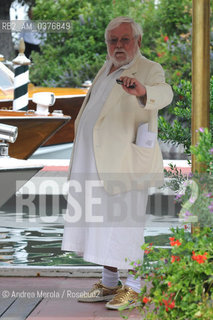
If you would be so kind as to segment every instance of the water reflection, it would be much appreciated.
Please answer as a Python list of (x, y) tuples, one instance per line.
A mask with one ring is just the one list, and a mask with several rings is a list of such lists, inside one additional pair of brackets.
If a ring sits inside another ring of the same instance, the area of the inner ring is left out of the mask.
[[(86, 262), (74, 253), (68, 253), (60, 250), (63, 232), (63, 223), (48, 224), (39, 222), (30, 225), (29, 220), (29, 216), (24, 219), (26, 223), (21, 224), (17, 224), (15, 213), (0, 212), (0, 219), (1, 223), (0, 230), (0, 265), (5, 265), (42, 266), (61, 265), (59, 266), (82, 265), (93, 265)], [(160, 217), (148, 215), (147, 224), (145, 231), (146, 241), (162, 246), (166, 246), (170, 243), (168, 239), (170, 231), (170, 227), (178, 225), (178, 219), (173, 217), (164, 216)]]
[(67, 266), (71, 264), (74, 265), (89, 265), (83, 259), (73, 253), (72, 254), (61, 251), (61, 243), (63, 231), (63, 225), (51, 225), (47, 227), (46, 225), (42, 226), (22, 228), (16, 227), (15, 220), (15, 215), (2, 212), (0, 214), (1, 224), (5, 225), (0, 227), (0, 265), (43, 265), (41, 266), (60, 265)]

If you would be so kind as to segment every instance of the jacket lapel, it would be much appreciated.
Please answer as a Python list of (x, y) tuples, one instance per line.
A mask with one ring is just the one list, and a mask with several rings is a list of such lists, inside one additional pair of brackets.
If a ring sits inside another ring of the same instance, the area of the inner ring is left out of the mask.
[[(99, 119), (103, 118), (109, 111), (110, 109), (116, 105), (120, 98), (120, 95), (124, 92), (121, 86), (117, 84), (115, 84), (105, 104), (104, 105), (99, 117)], [(102, 68), (101, 68), (93, 81), (92, 85), (90, 88), (81, 108), (77, 117), (75, 121), (75, 129), (77, 128), (80, 118), (82, 114), (89, 99), (91, 91), (94, 85), (102, 73), (105, 71), (106, 65), (104, 64)], [(122, 76), (124, 76), (135, 77), (137, 73), (137, 66), (138, 62), (141, 58), (140, 54), (136, 59), (132, 66), (128, 69), (124, 69), (121, 75)]]
[[(121, 95), (124, 91), (122, 87), (120, 85), (116, 84), (115, 84), (100, 114), (99, 119), (103, 118), (110, 110), (112, 108), (116, 105), (119, 100)], [(121, 75), (121, 76), (136, 77), (137, 73), (137, 64), (139, 57), (138, 57), (133, 65), (128, 69), (124, 69)]]

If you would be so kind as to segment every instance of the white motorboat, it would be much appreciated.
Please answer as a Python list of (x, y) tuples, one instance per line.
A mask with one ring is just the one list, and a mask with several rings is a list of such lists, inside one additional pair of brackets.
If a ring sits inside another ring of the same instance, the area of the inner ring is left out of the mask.
[(43, 165), (39, 165), (36, 161), (28, 160), (23, 160), (7, 157), (0, 157), (0, 207), (5, 203), (29, 180), (40, 170), (43, 168)]
[(40, 170), (44, 167), (32, 160), (22, 160), (14, 158), (9, 157), (8, 152), (9, 144), (7, 142), (14, 143), (18, 135), (18, 127), (2, 124), (0, 124), (0, 140), (3, 140), (0, 143), (0, 207), (10, 199), (10, 197), (14, 194), (30, 179)]

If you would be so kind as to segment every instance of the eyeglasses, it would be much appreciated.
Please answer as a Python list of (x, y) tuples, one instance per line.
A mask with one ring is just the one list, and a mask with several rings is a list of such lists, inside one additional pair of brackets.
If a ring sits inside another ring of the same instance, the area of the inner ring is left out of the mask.
[(108, 39), (107, 42), (111, 45), (118, 45), (116, 44), (120, 41), (122, 45), (126, 45), (130, 43), (131, 40), (135, 38), (136, 37), (131, 38), (131, 39), (127, 37), (125, 37), (120, 39), (116, 38)]

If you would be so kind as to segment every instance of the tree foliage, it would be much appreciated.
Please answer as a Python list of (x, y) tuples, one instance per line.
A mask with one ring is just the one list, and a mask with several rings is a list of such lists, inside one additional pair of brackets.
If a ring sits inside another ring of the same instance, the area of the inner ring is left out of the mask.
[(109, 21), (114, 17), (121, 15), (126, 15), (130, 12), (132, 16), (138, 20), (142, 7), (141, 1), (136, 0), (133, 7), (133, 0), (117, 1), (101, 0), (95, 1), (57, 0), (59, 1), (49, 0), (45, 1), (37, 0), (34, 12), (35, 19), (52, 20), (69, 20), (72, 24), (72, 28), (69, 32), (53, 34), (48, 33), (46, 43), (42, 49), (42, 56), (34, 55), (34, 66), (31, 71), (31, 77), (32, 81), (43, 85), (78, 86), (85, 80), (90, 79), (92, 80), (105, 59), (106, 55), (106, 46), (104, 40), (104, 31)]
[(189, 30), (189, 26), (191, 22), (192, 1), (184, 0), (173, 1), (169, 0), (161, 0), (159, 6), (159, 8), (157, 12), (158, 22), (161, 27), (162, 25), (162, 32), (167, 34), (170, 36), (175, 35), (179, 35), (183, 33), (187, 33)]
[[(34, 55), (34, 65), (31, 71), (31, 80), (35, 83), (43, 85), (62, 86), (79, 86), (84, 81), (88, 79), (93, 79), (97, 71), (104, 62), (106, 55), (106, 46), (104, 40), (104, 31), (109, 21), (114, 17), (122, 15), (130, 16), (134, 19), (142, 26), (144, 33), (141, 50), (146, 57), (159, 62), (166, 67), (166, 74), (169, 81), (178, 78), (177, 71), (185, 66), (184, 74), (189, 74), (191, 56), (188, 54), (191, 49), (190, 37), (184, 37), (185, 33), (190, 33), (191, 27), (191, 0), (179, 0), (178, 5), (178, 10), (175, 10), (177, 6), (177, 1), (171, 0), (169, 2), (165, 0), (161, 0), (157, 7), (154, 0), (87, 0), (89, 1), (82, 0), (78, 1), (74, 0), (49, 0), (45, 1), (37, 0), (34, 10), (34, 18), (41, 20), (69, 20), (72, 24), (72, 30), (66, 33), (61, 32), (56, 34), (48, 33), (47, 40), (42, 49), (42, 56)], [(176, 45), (182, 40), (181, 46)], [(174, 10), (175, 16), (173, 20)], [(163, 40), (168, 38), (168, 41)]]

